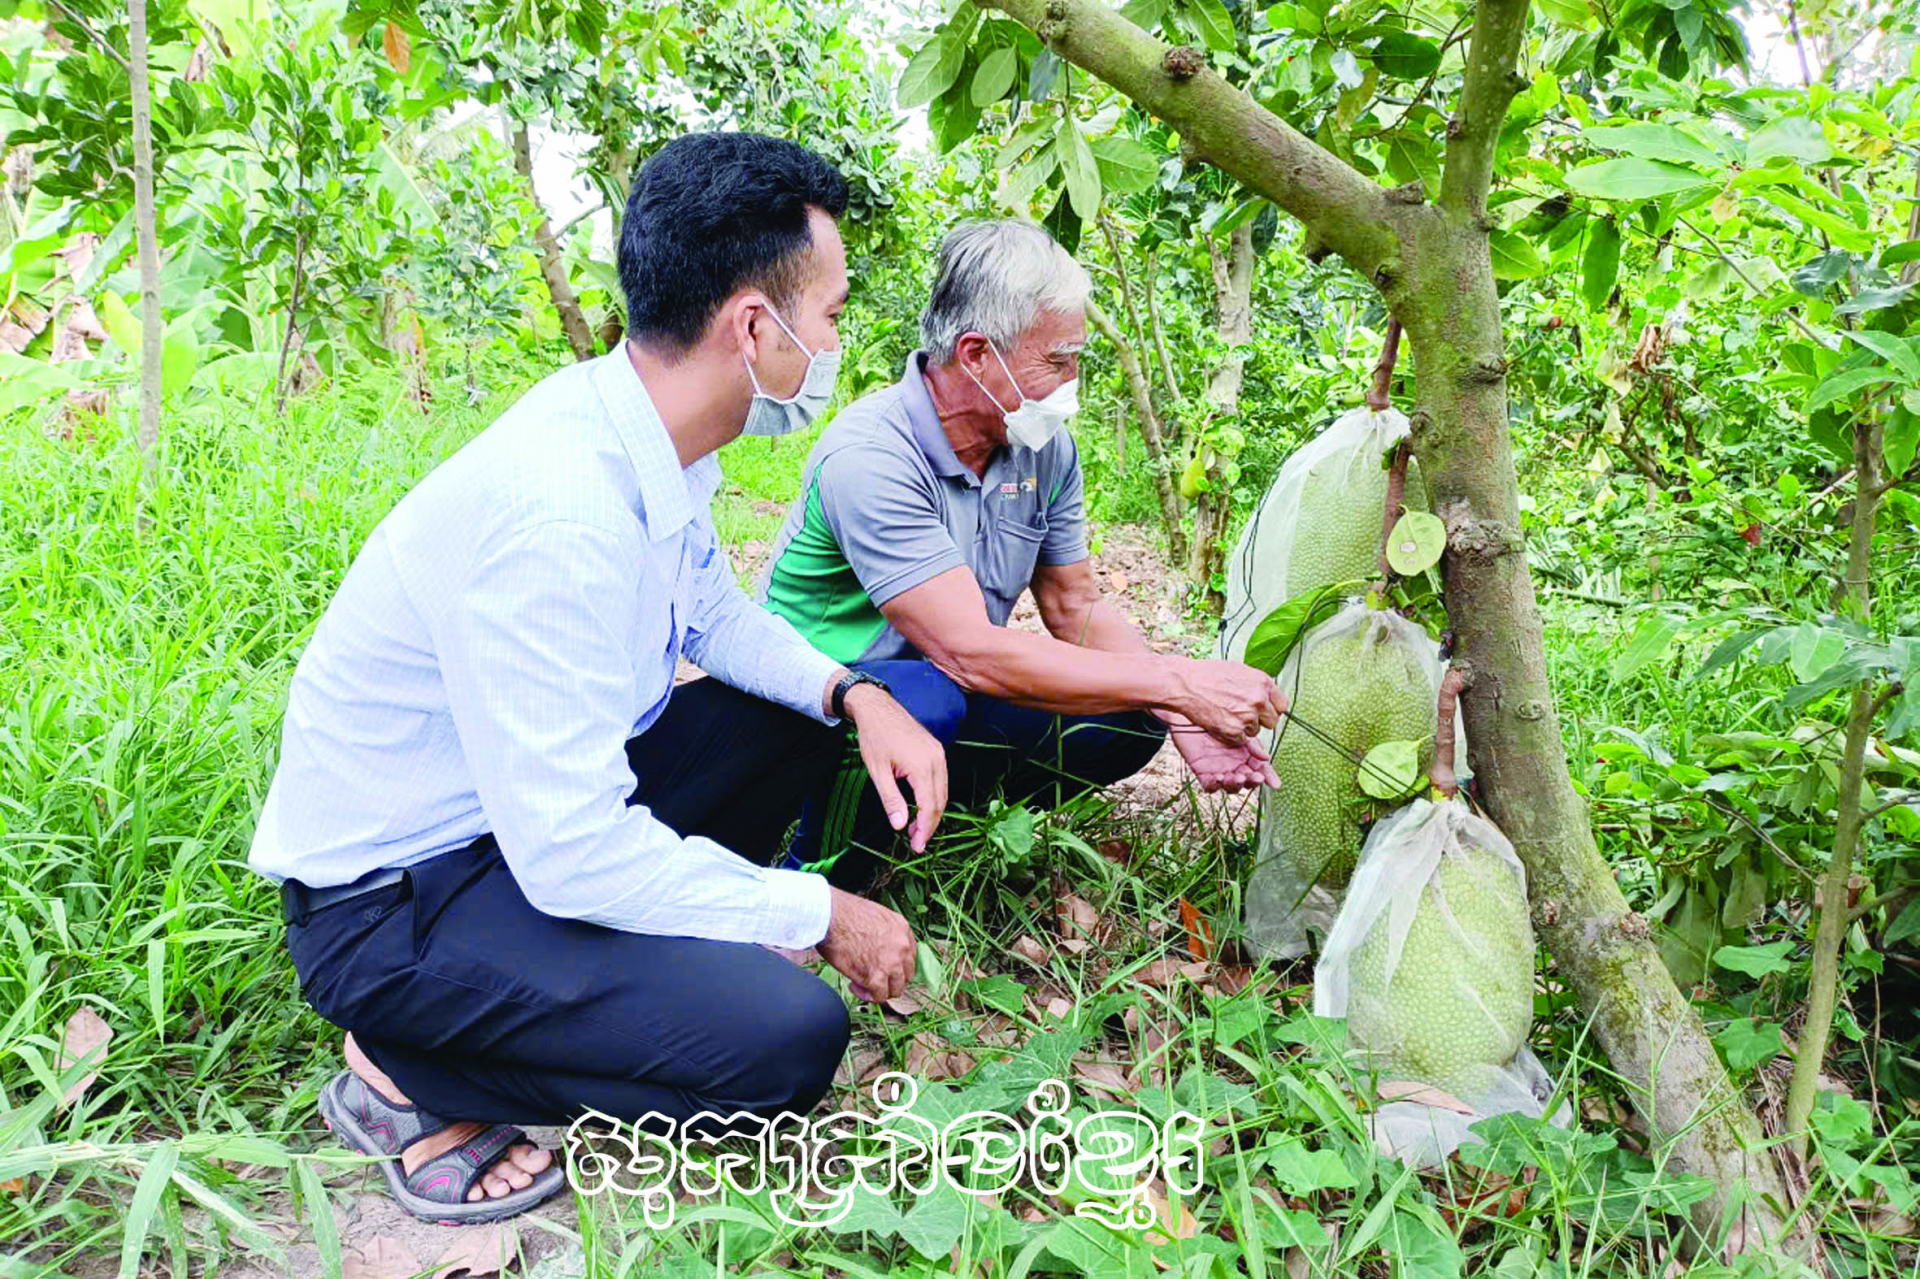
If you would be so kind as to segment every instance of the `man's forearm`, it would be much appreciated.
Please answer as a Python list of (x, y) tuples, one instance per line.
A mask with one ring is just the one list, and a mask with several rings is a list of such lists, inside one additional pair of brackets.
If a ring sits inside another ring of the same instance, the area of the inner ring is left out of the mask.
[[(1177, 696), (1178, 679), (1169, 661), (1147, 650), (1143, 640), (1130, 650), (1089, 645), (1085, 648), (1053, 638), (995, 626), (973, 633), (963, 645), (928, 657), (965, 689), (1019, 705), (1061, 714), (1081, 715), (1165, 707)], [(1113, 628), (1109, 626), (1100, 628), (1105, 638)], [(1121, 618), (1119, 627), (1132, 631)]]

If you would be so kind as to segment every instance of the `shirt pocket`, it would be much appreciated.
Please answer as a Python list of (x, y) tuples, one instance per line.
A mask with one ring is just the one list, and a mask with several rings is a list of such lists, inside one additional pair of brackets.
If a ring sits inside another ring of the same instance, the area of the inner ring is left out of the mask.
[(1044, 514), (1039, 514), (1031, 524), (1016, 517), (995, 520), (983, 551), (981, 568), (978, 575), (984, 594), (1004, 605), (1008, 611), (1030, 583), (1041, 547), (1048, 533), (1048, 526)]

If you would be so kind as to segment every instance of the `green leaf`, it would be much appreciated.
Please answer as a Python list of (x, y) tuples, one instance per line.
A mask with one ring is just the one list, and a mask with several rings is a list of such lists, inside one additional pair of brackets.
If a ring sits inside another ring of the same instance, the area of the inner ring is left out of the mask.
[[(1887, 475), (1903, 476), (1912, 464), (1916, 451), (1920, 451), (1920, 415), (1911, 403), (1906, 403), (1904, 412), (1894, 414), (1884, 427), (1883, 448), (1887, 466)], [(1910, 389), (1906, 394), (1909, 399), (1916, 396), (1916, 392)], [(1914, 687), (1911, 692), (1920, 692), (1920, 687)]]
[(1160, 159), (1148, 148), (1131, 138), (1119, 135), (1110, 135), (1092, 141), (1090, 145), (1104, 189), (1121, 195), (1144, 190), (1152, 186), (1158, 174)]
[(1920, 384), (1920, 357), (1906, 341), (1886, 332), (1875, 330), (1846, 330), (1845, 337), (1877, 354), (1904, 374), (1909, 384)]
[(1894, 381), (1893, 370), (1882, 364), (1865, 368), (1857, 368), (1833, 374), (1817, 385), (1807, 400), (1805, 411), (1810, 414), (1867, 386)]
[(137, 363), (142, 357), (142, 324), (118, 293), (106, 291), (99, 296), (96, 305), (96, 313), (111, 339)]
[(1420, 741), (1396, 740), (1382, 743), (1367, 752), (1358, 769), (1358, 783), (1362, 791), (1375, 799), (1394, 800), (1410, 793), (1420, 781), (1419, 762)]
[(433, 227), (439, 219), (413, 174), (384, 139), (376, 147), (375, 183), (378, 187), (389, 192), (394, 198), (396, 211), (417, 228)]
[(939, 1260), (948, 1256), (972, 1221), (988, 1216), (991, 1211), (987, 1204), (961, 1191), (943, 1179), (935, 1189), (920, 1199), (902, 1219), (898, 1227), (898, 1234), (927, 1260)]
[(1438, 563), (1446, 547), (1447, 534), (1444, 523), (1437, 517), (1425, 511), (1407, 511), (1395, 524), (1387, 540), (1386, 557), (1394, 572), (1404, 577), (1409, 577), (1424, 571)]
[(1622, 681), (1660, 658), (1683, 624), (1681, 619), (1658, 613), (1651, 613), (1643, 620), (1623, 651), (1612, 664), (1609, 678), (1616, 682)]
[(1257, 626), (1250, 637), (1243, 658), (1244, 662), (1273, 676), (1277, 674), (1297, 642), (1321, 615), (1334, 609), (1347, 592), (1365, 584), (1355, 580), (1325, 586), (1297, 595), (1271, 612)]
[(1063, 122), (1061, 145), (1061, 165), (1073, 211), (1084, 222), (1091, 222), (1097, 217), (1100, 203), (1101, 187), (1097, 163), (1086, 138), (1075, 121), (1069, 119)]
[(1621, 252), (1621, 233), (1613, 219), (1592, 219), (1589, 224), (1588, 239), (1582, 262), (1582, 294), (1589, 307), (1595, 311), (1603, 309), (1616, 284)]
[(1209, 49), (1221, 52), (1232, 52), (1236, 48), (1237, 40), (1232, 19), (1221, 0), (1182, 0), (1182, 10)]
[(1803, 622), (1795, 629), (1789, 654), (1789, 664), (1797, 681), (1804, 683), (1812, 680), (1832, 666), (1844, 652), (1845, 640), (1839, 632), (1820, 627), (1811, 622)]
[(1774, 628), (1755, 628), (1740, 631), (1722, 640), (1699, 670), (1692, 676), (1696, 680), (1701, 680), (1734, 660), (1747, 648), (1769, 633)]
[(1546, 265), (1530, 242), (1518, 233), (1507, 230), (1498, 230), (1491, 233), (1489, 242), (1494, 278), (1509, 280), (1531, 278), (1544, 273)]
[(1752, 1019), (1742, 1018), (1733, 1021), (1713, 1038), (1720, 1049), (1730, 1069), (1743, 1072), (1752, 1070), (1776, 1056), (1782, 1051), (1784, 1044), (1780, 1025), (1770, 1022), (1755, 1023)]
[(1792, 940), (1782, 940), (1759, 946), (1722, 947), (1715, 951), (1713, 962), (1718, 966), (1756, 978), (1786, 972), (1791, 967), (1786, 958), (1793, 945)]
[(316, 1160), (310, 1157), (302, 1157), (297, 1162), (296, 1167), (307, 1219), (311, 1228), (323, 1275), (339, 1275), (343, 1273), (342, 1247), (337, 1224), (334, 1219), (330, 1197), (321, 1177)]
[(1592, 23), (1592, 14), (1587, 0), (1538, 0), (1537, 7), (1549, 18), (1563, 25), (1577, 29), (1584, 29)]
[(1908, 903), (1888, 929), (1883, 939), (1883, 946), (1893, 946), (1920, 934), (1920, 897)]
[(164, 978), (166, 943), (163, 939), (156, 938), (147, 942), (147, 980), (148, 996), (157, 1036), (164, 1041), (166, 995)]
[(1647, 122), (1637, 122), (1619, 125), (1597, 126), (1583, 130), (1580, 137), (1592, 145), (1648, 159), (1698, 164), (1713, 169), (1724, 168), (1724, 161), (1712, 149), (1672, 125)]
[(1158, 25), (1170, 7), (1172, 0), (1129, 0), (1120, 10), (1121, 16), (1144, 30), (1151, 31)]
[(967, 992), (982, 1003), (1011, 1017), (1018, 1018), (1024, 1015), (1026, 988), (1021, 982), (1003, 974), (998, 974), (988, 977), (962, 980), (956, 983), (957, 989)]
[(1394, 1213), (1390, 1229), (1382, 1239), (1383, 1249), (1396, 1260), (1394, 1270), (1399, 1279), (1458, 1279), (1463, 1272), (1464, 1260), (1453, 1232), (1430, 1206), (1416, 1201), (1404, 1205)]
[(1357, 1184), (1337, 1149), (1308, 1150), (1304, 1140), (1289, 1137), (1267, 1154), (1267, 1163), (1280, 1185), (1289, 1195), (1304, 1196), (1325, 1189), (1349, 1189)]
[(1902, 264), (1920, 258), (1920, 239), (1909, 240), (1881, 251), (1878, 261), (1883, 268)]
[(966, 46), (944, 28), (917, 51), (903, 70), (897, 92), (897, 106), (908, 109), (928, 104), (948, 90), (957, 78), (965, 60)]
[(1690, 169), (1663, 161), (1632, 157), (1601, 161), (1572, 169), (1565, 174), (1568, 186), (1578, 194), (1593, 198), (1621, 201), (1639, 201), (1690, 190), (1711, 184), (1712, 180)]
[(1832, 150), (1819, 123), (1804, 115), (1784, 115), (1766, 123), (1749, 136), (1747, 158), (1748, 167), (1758, 167), (1774, 157), (1787, 157), (1801, 164), (1816, 164), (1831, 158)]
[(163, 1140), (155, 1145), (143, 1168), (127, 1211), (124, 1228), (118, 1279), (135, 1279), (152, 1220), (178, 1161), (179, 1150), (174, 1142)]
[(1371, 57), (1373, 63), (1384, 75), (1396, 79), (1409, 81), (1422, 79), (1438, 68), (1442, 54), (1437, 43), (1405, 32), (1394, 32), (1383, 37), (1375, 47)]
[(974, 75), (971, 86), (971, 100), (974, 106), (984, 108), (1002, 99), (1011, 88), (1018, 68), (1018, 51), (1010, 45), (993, 51), (982, 60)]

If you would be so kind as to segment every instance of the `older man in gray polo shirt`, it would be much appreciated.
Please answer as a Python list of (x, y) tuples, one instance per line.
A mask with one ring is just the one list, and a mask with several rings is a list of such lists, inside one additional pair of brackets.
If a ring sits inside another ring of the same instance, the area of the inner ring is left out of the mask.
[[(844, 408), (817, 442), (759, 588), (759, 598), (828, 656), (879, 679), (947, 747), (952, 801), (977, 804), (997, 792), (1043, 807), (1130, 775), (1155, 755), (1169, 731), (1203, 789), (1236, 790), (1278, 782), (1254, 735), (1285, 711), (1285, 698), (1268, 676), (1243, 664), (1155, 654), (1123, 614), (1102, 599), (1088, 560), (1078, 449), (1064, 426), (1075, 409), (1089, 282), (1086, 272), (1041, 227), (1010, 220), (964, 224), (946, 237), (922, 329), (925, 348), (911, 354), (900, 382)], [(788, 864), (832, 861), (830, 880), (855, 890), (867, 886), (893, 833), (880, 809), (847, 779), (809, 805)], [(1031, 588), (1048, 636), (1017, 632), (1005, 626), (1019, 596)]]

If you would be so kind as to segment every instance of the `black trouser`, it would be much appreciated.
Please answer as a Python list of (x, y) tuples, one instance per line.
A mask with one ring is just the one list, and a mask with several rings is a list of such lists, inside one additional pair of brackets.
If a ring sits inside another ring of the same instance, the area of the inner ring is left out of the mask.
[[(807, 1113), (826, 1093), (849, 1038), (848, 1014), (840, 996), (816, 976), (760, 945), (630, 933), (544, 914), (528, 904), (491, 836), (413, 867), (400, 883), (330, 906), (287, 928), (287, 943), (308, 1001), (328, 1020), (346, 1030), (415, 1103), (446, 1118), (564, 1124), (589, 1107), (630, 1122), (652, 1110), (680, 1122), (698, 1112)], [(706, 678), (680, 686), (656, 723), (626, 746), (639, 785), (631, 798), (682, 835), (701, 834), (763, 865), (771, 859), (805, 798), (823, 785), (843, 756), (844, 732)]]

